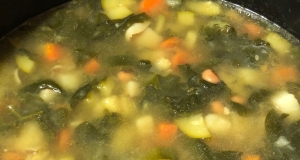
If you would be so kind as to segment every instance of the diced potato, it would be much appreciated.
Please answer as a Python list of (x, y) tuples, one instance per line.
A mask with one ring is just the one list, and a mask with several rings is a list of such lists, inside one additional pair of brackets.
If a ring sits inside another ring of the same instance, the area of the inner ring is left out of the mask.
[(161, 36), (151, 29), (149, 28), (146, 29), (146, 30), (139, 35), (135, 37), (134, 42), (135, 40), (136, 45), (143, 47), (149, 48), (152, 49), (158, 47), (158, 46), (162, 41), (163, 40), (162, 36)]
[(111, 19), (113, 20), (116, 19), (122, 19), (130, 15), (131, 13), (132, 15), (132, 11), (130, 11), (127, 7), (123, 6), (121, 6), (111, 9), (105, 11), (106, 15)]
[(187, 48), (189, 49), (193, 49), (197, 41), (198, 35), (197, 31), (191, 30), (189, 31), (188, 31), (186, 36), (185, 39), (184, 43)]
[(130, 97), (135, 97), (139, 95), (141, 91), (140, 88), (140, 84), (138, 82), (134, 81), (129, 81), (126, 85), (126, 91)]
[(156, 28), (155, 26), (155, 31), (158, 33), (162, 32), (165, 25), (166, 19), (167, 18), (163, 15), (161, 14), (157, 17)]
[(116, 96), (110, 96), (108, 97), (103, 99), (102, 102), (103, 107), (107, 109), (108, 111), (113, 112), (120, 112), (119, 98)]
[(81, 72), (73, 71), (69, 71), (71, 72), (62, 72), (58, 74), (55, 81), (64, 89), (70, 91), (76, 91), (82, 84), (82, 76)]
[(270, 33), (262, 39), (271, 44), (270, 45), (270, 46), (281, 55), (282, 55), (286, 54), (290, 52), (291, 44), (285, 39), (278, 34), (273, 32), (270, 32)]
[(16, 138), (14, 147), (15, 149), (23, 151), (32, 150), (36, 151), (46, 147), (46, 142), (44, 133), (39, 126), (37, 122), (33, 121), (25, 123), (21, 130), (19, 137)]
[(206, 115), (204, 119), (207, 127), (210, 132), (216, 134), (220, 135), (225, 134), (229, 131), (231, 126), (231, 122), (228, 120), (219, 115), (215, 114), (208, 114), (210, 115)]
[(180, 11), (179, 13), (178, 11), (177, 20), (179, 24), (180, 24), (189, 26), (194, 24), (195, 20), (195, 16), (193, 12), (187, 11)]
[(101, 0), (101, 3), (104, 10), (107, 16), (111, 19), (121, 19), (126, 17), (131, 14), (132, 14), (132, 11), (127, 8), (129, 7), (135, 3), (133, 0)]
[(28, 57), (29, 56), (19, 54), (17, 55), (16, 56), (16, 62), (18, 67), (23, 71), (27, 73), (31, 73), (33, 70), (35, 66), (35, 62)]
[(128, 7), (132, 6), (135, 2), (134, 0), (100, 0), (101, 2), (101, 4), (104, 10), (112, 9), (120, 6), (124, 6)]
[(286, 91), (282, 91), (277, 93), (271, 98), (272, 103), (275, 105), (276, 109), (280, 114), (284, 113), (289, 115), (287, 118), (288, 121), (290, 122), (294, 122), (300, 119), (300, 107), (298, 102), (294, 95), (289, 93)]
[(176, 119), (175, 122), (178, 126), (181, 131), (187, 135), (193, 138), (210, 138), (211, 136), (211, 135), (207, 128), (202, 115), (194, 115), (194, 116)]
[(154, 133), (155, 127), (153, 117), (149, 115), (141, 117), (136, 120), (136, 125), (138, 133), (142, 135), (142, 136), (145, 135), (150, 135)]
[(137, 107), (133, 99), (129, 97), (125, 96), (120, 96), (119, 99), (121, 105), (120, 108), (120, 114), (124, 115), (125, 116), (131, 116), (137, 113)]
[(43, 89), (45, 90), (41, 90), (39, 94), (39, 95), (44, 101), (49, 103), (50, 102), (54, 100), (56, 98), (57, 94), (57, 93), (50, 89)]
[(210, 1), (196, 1), (198, 2), (191, 1), (193, 2), (189, 2), (186, 4), (189, 9), (201, 15), (208, 16), (215, 16), (220, 14), (221, 10), (221, 9), (220, 5), (214, 2)]

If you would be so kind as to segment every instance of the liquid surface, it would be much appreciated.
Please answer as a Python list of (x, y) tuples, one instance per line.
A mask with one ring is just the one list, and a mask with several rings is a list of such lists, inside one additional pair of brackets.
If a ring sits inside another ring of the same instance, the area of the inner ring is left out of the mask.
[(86, 160), (96, 159), (115, 160), (124, 159), (151, 160), (166, 159), (174, 160), (199, 159), (204, 160), (231, 159), (253, 160), (272, 159), (300, 159), (300, 107), (298, 101), (300, 99), (299, 64), (300, 53), (298, 41), (286, 32), (262, 17), (225, 1), (135, 0), (76, 0), (50, 11), (27, 22), (1, 40), (0, 87), (0, 155), (3, 160)]

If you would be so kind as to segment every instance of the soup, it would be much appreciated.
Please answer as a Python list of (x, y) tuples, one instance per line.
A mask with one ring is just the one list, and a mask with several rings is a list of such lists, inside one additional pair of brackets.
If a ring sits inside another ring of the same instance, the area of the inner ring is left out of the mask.
[(299, 41), (282, 29), (256, 14), (224, 1), (160, 0), (75, 0), (28, 21), (1, 40), (0, 92), (0, 149), (1, 160), (48, 160), (57, 159), (62, 160), (103, 159), (107, 160), (122, 159), (167, 159), (172, 160), (199, 159), (203, 160), (226, 159), (260, 160), (265, 159), (300, 159), (300, 107), (298, 102), (300, 98), (299, 65)]

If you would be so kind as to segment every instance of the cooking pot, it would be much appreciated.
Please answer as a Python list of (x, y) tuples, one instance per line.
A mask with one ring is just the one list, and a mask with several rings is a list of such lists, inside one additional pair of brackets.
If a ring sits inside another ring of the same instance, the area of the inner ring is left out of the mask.
[[(227, 0), (229, 1), (250, 9), (264, 16), (268, 19), (274, 22), (285, 29), (291, 33), (300, 40), (300, 0)], [(44, 1), (36, 0), (0, 0), (0, 37), (11, 31), (13, 29), (21, 24), (28, 19), (33, 17), (54, 7), (60, 5), (69, 1), (70, 0), (42, 0)]]

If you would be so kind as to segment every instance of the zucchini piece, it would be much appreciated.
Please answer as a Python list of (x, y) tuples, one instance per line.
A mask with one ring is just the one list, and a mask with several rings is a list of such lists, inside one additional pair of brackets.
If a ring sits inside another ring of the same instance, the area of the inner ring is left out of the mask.
[(17, 65), (20, 69), (26, 73), (30, 73), (34, 70), (35, 66), (35, 62), (28, 57), (27, 55), (23, 54), (17, 54), (15, 58), (16, 60)]
[(221, 7), (218, 3), (210, 1), (197, 1), (195, 2), (194, 1), (186, 3), (187, 8), (201, 15), (206, 16), (216, 16), (220, 14), (221, 12)]
[(210, 132), (208, 130), (204, 121), (204, 119), (202, 115), (193, 115), (193, 116), (176, 119), (175, 122), (178, 126), (181, 131), (187, 135), (192, 138), (210, 138), (211, 136)]
[(186, 26), (190, 26), (194, 24), (195, 22), (195, 14), (193, 12), (187, 11), (181, 11), (177, 13), (177, 21), (178, 23)]
[(285, 39), (278, 34), (273, 32), (271, 32), (262, 39), (269, 43), (272, 48), (280, 55), (284, 55), (290, 52), (291, 48), (291, 44)]

